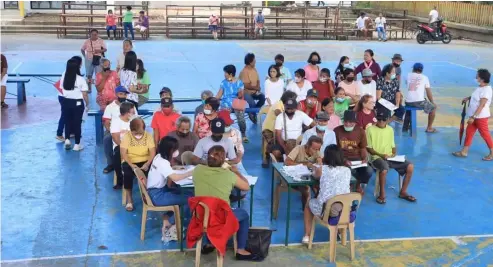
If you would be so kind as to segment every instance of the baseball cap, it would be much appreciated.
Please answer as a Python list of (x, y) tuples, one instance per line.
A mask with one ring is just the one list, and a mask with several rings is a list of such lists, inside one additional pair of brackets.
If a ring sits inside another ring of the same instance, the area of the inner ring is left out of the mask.
[(169, 98), (165, 97), (167, 98), (162, 98), (161, 101), (161, 106), (164, 107), (171, 107), (173, 103), (171, 98)]
[(326, 121), (330, 120), (330, 118), (328, 114), (328, 113), (321, 111), (322, 112), (318, 112), (316, 115), (316, 119), (319, 120)]
[(211, 132), (214, 133), (219, 134), (223, 134), (225, 131), (225, 124), (224, 120), (220, 118), (216, 118), (211, 121)]
[(298, 104), (296, 100), (294, 99), (288, 99), (284, 104), (285, 109), (297, 109)]
[(219, 118), (223, 120), (226, 126), (232, 125), (235, 122), (231, 119), (230, 112), (227, 110), (222, 110), (217, 113)]
[(128, 94), (129, 92), (126, 88), (122, 86), (119, 86), (115, 88), (115, 94), (118, 93), (122, 93), (120, 92), (126, 93)]
[(356, 113), (354, 111), (350, 110), (346, 110), (344, 113), (344, 117), (343, 115), (344, 122), (355, 122), (357, 121), (356, 117)]
[(309, 89), (306, 96), (309, 97), (313, 97), (311, 96), (315, 97), (318, 97), (318, 91), (315, 89)]
[(413, 66), (413, 70), (418, 70), (422, 71), (424, 67), (422, 63), (415, 63)]
[(384, 107), (381, 107), (377, 109), (376, 116), (377, 120), (387, 120), (390, 116), (390, 110)]
[(365, 77), (370, 77), (374, 76), (374, 73), (370, 70), (372, 69), (364, 69), (362, 72), (362, 76)]
[(167, 87), (163, 87), (160, 91), (159, 93), (160, 97), (163, 93), (167, 93), (170, 94), (171, 98), (172, 97), (172, 93), (171, 89)]
[(399, 60), (404, 61), (401, 55), (402, 54), (394, 54), (394, 57), (393, 55), (392, 60)]

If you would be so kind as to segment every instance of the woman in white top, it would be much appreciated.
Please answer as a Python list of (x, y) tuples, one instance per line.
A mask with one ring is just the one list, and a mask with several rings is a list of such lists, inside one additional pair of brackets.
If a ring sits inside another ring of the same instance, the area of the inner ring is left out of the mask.
[(61, 80), (61, 85), (62, 93), (64, 97), (62, 106), (63, 110), (65, 125), (65, 148), (70, 150), (71, 146), (70, 135), (72, 132), (75, 136), (75, 144), (73, 148), (74, 151), (79, 151), (83, 149), (83, 147), (80, 143), (81, 135), (81, 128), (84, 111), (89, 108), (88, 95), (87, 96), (88, 88), (87, 82), (80, 72), (81, 64), (77, 59), (72, 58), (67, 61), (66, 70)]
[[(324, 150), (323, 165), (321, 168), (315, 168), (314, 177), (316, 178), (320, 178), (320, 190), (317, 198), (311, 199), (305, 207), (304, 214), (305, 233), (301, 243), (308, 243), (313, 219), (313, 216), (322, 216), (323, 206), (328, 200), (338, 195), (350, 193), (351, 170), (347, 167), (345, 165), (344, 155), (337, 145), (330, 145)], [(325, 212), (330, 212), (329, 217), (337, 217), (342, 210), (342, 206), (340, 203), (336, 203), (329, 207), (325, 207)]]
[(265, 90), (265, 95), (268, 105), (270, 106), (274, 104), (279, 101), (284, 91), (284, 81), (280, 79), (281, 75), (279, 68), (275, 65), (271, 65), (268, 70), (269, 79), (265, 80), (264, 86)]
[[(167, 136), (160, 140), (158, 150), (158, 154), (155, 156), (150, 169), (147, 181), (147, 187), (148, 193), (152, 201), (155, 206), (187, 205), (188, 198), (192, 196), (191, 191), (185, 190), (182, 195), (179, 189), (173, 183), (192, 176), (192, 170), (179, 174), (176, 173), (171, 166), (170, 160), (178, 156), (179, 154), (178, 147), (179, 149), (178, 140), (173, 137)], [(167, 228), (174, 224), (173, 212), (167, 212), (163, 217), (163, 233), (165, 233)]]
[(295, 79), (288, 84), (287, 89), (287, 90), (295, 92), (297, 94), (297, 98), (296, 101), (298, 102), (306, 99), (306, 95), (308, 91), (308, 90), (312, 89), (312, 83), (306, 80), (305, 77), (305, 72), (303, 69), (299, 69), (295, 71)]
[(128, 51), (133, 51), (133, 45), (131, 40), (129, 39), (125, 39), (123, 42), (123, 52), (118, 56), (117, 61), (117, 63), (116, 70), (118, 74), (119, 72), (123, 67), (124, 66), (126, 53), (130, 52)]
[(488, 155), (482, 158), (485, 161), (493, 161), (493, 141), (488, 126), (488, 120), (491, 115), (490, 112), (490, 107), (492, 100), (493, 91), (491, 86), (489, 85), (491, 77), (490, 72), (486, 69), (478, 69), (476, 78), (479, 85), (475, 90), (470, 97), (464, 98), (462, 102), (463, 104), (470, 100), (467, 112), (467, 116), (468, 116), (465, 141), (463, 149), (460, 151), (452, 153), (455, 157), (467, 157), (470, 146), (471, 146), (473, 137), (478, 129), (481, 136), (485, 141), (490, 151)]
[(125, 56), (125, 61), (124, 65), (119, 74), (120, 78), (120, 84), (124, 87), (130, 92), (127, 96), (127, 100), (133, 103), (138, 110), (138, 94), (137, 84), (138, 84), (136, 71), (137, 67), (137, 55), (132, 51), (128, 51)]

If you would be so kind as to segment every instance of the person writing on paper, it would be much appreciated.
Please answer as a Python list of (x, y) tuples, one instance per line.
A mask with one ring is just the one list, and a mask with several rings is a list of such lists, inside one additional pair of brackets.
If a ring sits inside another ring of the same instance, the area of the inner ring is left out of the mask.
[[(200, 165), (195, 168), (193, 172), (193, 179), (195, 196), (204, 196), (215, 197), (223, 200), (230, 204), (230, 195), (234, 187), (244, 191), (249, 191), (250, 187), (247, 179), (240, 174), (234, 167), (230, 170), (222, 167), (226, 161), (226, 152), (223, 146), (219, 145), (215, 145), (207, 150), (206, 165)], [(246, 246), (248, 237), (249, 221), (249, 215), (243, 208), (234, 208), (233, 212), (239, 223), (239, 228), (236, 235), (238, 248), (236, 254), (236, 260), (242, 260), (257, 261), (257, 256), (246, 250)], [(202, 247), (202, 254), (208, 254), (216, 250), (211, 244), (207, 244)]]
[(357, 123), (356, 112), (348, 110), (344, 112), (344, 124), (334, 129), (335, 135), (336, 133), (337, 144), (343, 152), (346, 159), (346, 165), (351, 166), (353, 161), (361, 162), (364, 165), (350, 170), (352, 174), (357, 180), (356, 186), (359, 193), (364, 194), (361, 184), (367, 184), (373, 173), (373, 169), (367, 165), (367, 142), (365, 132)]
[[(320, 188), (317, 198), (310, 199), (308, 204), (304, 210), (304, 225), (305, 233), (301, 243), (308, 243), (313, 219), (314, 216), (322, 216), (322, 213), (324, 206), (328, 200), (338, 195), (350, 193), (351, 170), (345, 164), (344, 154), (342, 152), (336, 145), (329, 145), (324, 151), (323, 164), (322, 168), (315, 168), (314, 174), (313, 176), (320, 179)], [(342, 210), (342, 203), (335, 203), (330, 208), (330, 213), (329, 218), (338, 217)], [(329, 210), (327, 207), (325, 211)]]
[[(187, 189), (180, 193), (180, 189), (173, 185), (173, 181), (174, 183), (192, 176), (192, 170), (179, 174), (174, 171), (171, 166), (171, 160), (179, 154), (178, 148), (179, 148), (178, 140), (169, 136), (167, 136), (160, 140), (158, 147), (158, 153), (154, 158), (151, 165), (147, 181), (147, 187), (148, 193), (154, 205), (157, 206), (187, 205), (189, 196), (190, 197), (194, 195)], [(173, 212), (169, 211), (163, 215), (163, 228), (162, 233), (166, 233), (171, 226), (175, 224)]]
[(379, 195), (376, 200), (377, 203), (382, 204), (386, 203), (385, 187), (386, 183), (386, 178), (389, 169), (395, 169), (400, 176), (405, 176), (399, 196), (399, 198), (412, 202), (416, 202), (416, 198), (408, 194), (407, 190), (413, 174), (414, 169), (414, 165), (407, 160), (401, 161), (391, 159), (396, 156), (397, 150), (394, 139), (394, 131), (392, 127), (387, 126), (388, 119), (390, 118), (390, 111), (385, 108), (380, 108), (377, 112), (377, 124), (368, 128), (366, 132), (367, 140), (367, 149), (370, 154), (373, 167), (379, 171), (379, 176), (380, 190)]
[(328, 122), (331, 120), (328, 114), (324, 112), (318, 112), (316, 116), (316, 126), (308, 130), (303, 134), (303, 138), (301, 144), (304, 145), (308, 143), (309, 139), (314, 136), (317, 136), (323, 141), (322, 146), (320, 151), (325, 151), (326, 147), (332, 144), (336, 144), (337, 143), (335, 134), (333, 130), (328, 128)]

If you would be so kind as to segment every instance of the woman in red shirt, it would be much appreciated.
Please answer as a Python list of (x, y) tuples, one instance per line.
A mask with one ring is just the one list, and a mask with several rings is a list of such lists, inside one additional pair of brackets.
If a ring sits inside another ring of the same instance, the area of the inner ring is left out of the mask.
[(108, 39), (112, 39), (110, 36), (110, 30), (112, 30), (114, 35), (114, 39), (116, 39), (116, 17), (113, 13), (112, 10), (108, 10), (108, 14), (106, 16), (106, 28)]
[(320, 71), (320, 75), (318, 80), (312, 83), (313, 88), (317, 90), (318, 92), (318, 101), (321, 102), (326, 98), (330, 98), (334, 97), (334, 90), (335, 86), (333, 81), (330, 78), (330, 71), (326, 68), (324, 68)]
[(377, 121), (375, 117), (374, 106), (375, 108), (375, 103), (374, 98), (370, 95), (364, 95), (360, 100), (358, 103), (355, 111), (357, 111), (357, 124), (365, 130), (369, 127), (376, 124)]
[(318, 100), (318, 91), (314, 89), (309, 89), (311, 90), (308, 90), (306, 99), (299, 102), (298, 109), (308, 115), (310, 118), (315, 119), (316, 114), (317, 114), (320, 109), (320, 103)]

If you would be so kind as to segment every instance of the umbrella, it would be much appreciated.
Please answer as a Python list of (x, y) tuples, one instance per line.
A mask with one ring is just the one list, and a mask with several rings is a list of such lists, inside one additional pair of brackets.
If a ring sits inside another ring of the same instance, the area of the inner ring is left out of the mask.
[(459, 135), (459, 140), (461, 146), (462, 140), (462, 139), (464, 131), (464, 127), (466, 112), (466, 106), (467, 102), (466, 100), (463, 104), (463, 109), (461, 115), (461, 119)]

